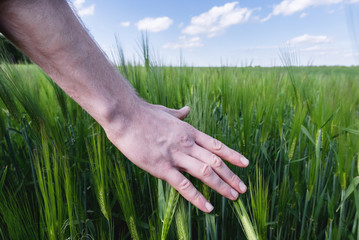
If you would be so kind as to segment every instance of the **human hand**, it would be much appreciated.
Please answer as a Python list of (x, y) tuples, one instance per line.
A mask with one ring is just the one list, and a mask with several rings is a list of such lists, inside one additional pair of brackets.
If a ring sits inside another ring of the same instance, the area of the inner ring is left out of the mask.
[(116, 120), (109, 126), (104, 128), (110, 141), (130, 160), (139, 167), (156, 177), (165, 180), (171, 185), (185, 198), (201, 210), (205, 212), (211, 212), (213, 207), (185, 176), (180, 172), (183, 171), (199, 179), (204, 183), (229, 199), (234, 200), (238, 198), (238, 193), (242, 193), (246, 192), (247, 188), (237, 175), (234, 174), (222, 160), (226, 160), (235, 165), (241, 167), (246, 167), (249, 163), (247, 159), (237, 152), (229, 148), (219, 141), (199, 131), (189, 124), (181, 120), (187, 116), (190, 110), (188, 106), (178, 110), (174, 110), (158, 105), (153, 105), (142, 101), (134, 111), (125, 128), (120, 131), (116, 129)]

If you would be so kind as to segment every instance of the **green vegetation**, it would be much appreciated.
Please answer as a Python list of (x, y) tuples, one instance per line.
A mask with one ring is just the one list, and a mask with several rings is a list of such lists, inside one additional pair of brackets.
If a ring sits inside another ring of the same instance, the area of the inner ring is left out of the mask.
[(0, 33), (0, 64), (1, 62), (16, 63), (30, 63), (30, 59), (20, 51), (6, 38)]
[(195, 179), (191, 179), (197, 187), (216, 206), (212, 214), (203, 214), (185, 200), (166, 183), (151, 176), (128, 161), (106, 138), (104, 132), (92, 118), (70, 99), (35, 65), (0, 65), (0, 239), (223, 239), (342, 239), (359, 239), (359, 193), (358, 189), (359, 157), (359, 67), (300, 67), (266, 68), (249, 67), (239, 68), (221, 67), (213, 68), (173, 67), (153, 66), (149, 61), (145, 67), (129, 63), (120, 65), (120, 70), (131, 82), (141, 96), (152, 103), (178, 108), (188, 104), (192, 110), (186, 121), (243, 154), (251, 161), (250, 166), (245, 169), (229, 166), (250, 186), (248, 192), (235, 202), (227, 200)]

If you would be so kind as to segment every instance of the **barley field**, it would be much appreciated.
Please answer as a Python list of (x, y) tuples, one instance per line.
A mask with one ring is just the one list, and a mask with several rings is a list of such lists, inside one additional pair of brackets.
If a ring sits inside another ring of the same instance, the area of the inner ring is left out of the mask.
[(247, 157), (251, 164), (245, 169), (229, 166), (250, 188), (234, 202), (226, 199), (196, 179), (190, 178), (196, 186), (215, 207), (211, 215), (201, 212), (185, 200), (165, 182), (157, 179), (132, 164), (107, 140), (104, 132), (97, 123), (62, 91), (36, 65), (0, 65), (0, 239), (217, 239), (359, 239), (359, 67), (293, 67), (289, 66), (268, 68), (254, 67), (172, 67), (148, 62), (143, 66), (128, 62), (119, 65), (120, 72), (130, 81), (141, 97), (152, 103), (177, 108), (187, 105), (191, 107), (191, 113), (185, 120), (200, 130), (218, 139)]

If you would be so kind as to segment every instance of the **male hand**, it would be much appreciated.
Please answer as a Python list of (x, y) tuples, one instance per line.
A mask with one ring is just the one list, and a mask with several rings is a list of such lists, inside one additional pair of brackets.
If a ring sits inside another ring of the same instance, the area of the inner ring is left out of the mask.
[[(243, 193), (248, 189), (236, 174), (234, 174), (222, 160), (226, 160), (234, 165), (245, 168), (248, 164), (248, 160), (237, 152), (229, 148), (219, 141), (199, 131), (186, 122), (182, 121), (188, 114), (190, 110), (188, 106), (178, 110), (169, 109), (163, 106), (150, 104), (141, 101), (126, 127), (120, 131), (113, 127), (104, 127), (108, 137), (113, 144), (130, 160), (139, 167), (156, 177), (165, 180), (171, 185), (185, 198), (201, 210), (205, 212), (211, 212), (213, 207), (185, 176), (180, 171), (186, 172), (199, 179), (204, 183), (229, 199), (233, 200), (237, 199), (238, 193)], [(110, 125), (116, 127), (116, 120)]]

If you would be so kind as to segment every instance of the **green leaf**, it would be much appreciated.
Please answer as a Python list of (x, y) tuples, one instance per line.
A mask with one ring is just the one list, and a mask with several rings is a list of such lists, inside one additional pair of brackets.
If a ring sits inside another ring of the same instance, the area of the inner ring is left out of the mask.
[(7, 172), (8, 167), (6, 166), (2, 174), (0, 181), (0, 193), (2, 189), (3, 188)]
[(354, 135), (359, 135), (359, 130), (352, 129), (348, 128), (345, 128), (341, 127), (341, 129), (349, 133), (356, 134)]
[(354, 191), (359, 183), (359, 176), (358, 176), (354, 178), (348, 187), (345, 191), (345, 194), (343, 199), (339, 205), (339, 206), (336, 211), (338, 212), (339, 210), (342, 206), (344, 202)]
[(301, 125), (301, 131), (304, 132), (302, 133), (306, 135), (311, 142), (315, 145), (315, 143), (311, 135), (307, 129), (304, 125)]

